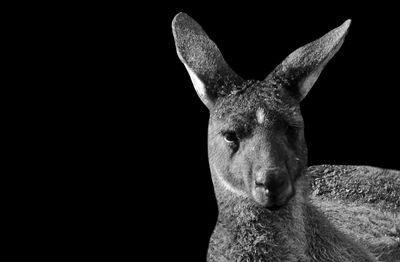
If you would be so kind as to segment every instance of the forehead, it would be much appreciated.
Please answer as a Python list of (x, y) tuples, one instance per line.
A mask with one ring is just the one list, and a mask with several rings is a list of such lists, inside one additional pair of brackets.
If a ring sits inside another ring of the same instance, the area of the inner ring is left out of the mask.
[(211, 117), (214, 119), (227, 121), (227, 120), (243, 122), (255, 122), (260, 124), (278, 119), (283, 119), (295, 121), (301, 121), (301, 117), (299, 104), (294, 99), (284, 92), (282, 88), (272, 83), (261, 81), (248, 81), (239, 88), (233, 90), (219, 101), (211, 112)]

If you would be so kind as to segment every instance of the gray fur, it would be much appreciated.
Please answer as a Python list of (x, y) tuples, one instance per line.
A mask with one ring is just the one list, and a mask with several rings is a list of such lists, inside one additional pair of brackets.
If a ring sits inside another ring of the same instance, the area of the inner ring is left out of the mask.
[[(363, 246), (334, 226), (326, 217), (309, 199), (310, 183), (307, 176), (307, 147), (304, 139), (303, 124), (299, 104), (308, 92), (326, 64), (339, 49), (349, 28), (350, 20), (319, 39), (293, 52), (263, 81), (243, 80), (233, 72), (226, 63), (217, 47), (196, 22), (184, 13), (179, 13), (174, 19), (172, 25), (178, 56), (188, 69), (200, 97), (210, 110), (208, 142), (210, 168), (219, 209), (219, 214), (217, 224), (210, 240), (207, 258), (208, 262), (236, 261), (377, 261)], [(257, 113), (259, 109), (265, 116), (265, 121), (257, 121)]]
[(340, 48), (348, 31), (351, 21), (348, 20), (337, 28), (329, 32), (322, 37), (292, 52), (266, 79), (271, 78), (289, 87), (288, 89), (300, 100), (303, 99), (310, 89), (310, 87), (302, 87), (298, 88), (297, 85), (302, 85), (306, 77), (314, 73), (317, 78), (324, 67)]
[(334, 199), (346, 202), (356, 203), (362, 205), (368, 205), (385, 212), (391, 212), (400, 214), (400, 173), (399, 171), (366, 166), (343, 166), (321, 165), (309, 167), (308, 174), (311, 182), (312, 190), (311, 194), (316, 197), (326, 199)]
[(226, 93), (232, 87), (242, 83), (242, 78), (237, 75), (227, 64), (215, 43), (211, 40), (203, 30), (200, 25), (185, 13), (181, 13), (176, 15), (172, 23), (173, 33), (175, 39), (177, 54), (183, 63), (193, 70), (193, 72), (206, 84), (208, 97), (212, 100), (222, 95), (220, 93)]

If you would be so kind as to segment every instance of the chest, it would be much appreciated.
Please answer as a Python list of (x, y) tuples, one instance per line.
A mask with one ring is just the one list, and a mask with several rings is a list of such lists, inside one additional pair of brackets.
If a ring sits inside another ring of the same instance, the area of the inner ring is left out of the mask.
[(232, 227), (218, 223), (215, 228), (210, 240), (209, 245), (207, 261), (209, 262), (234, 261), (285, 261), (289, 262), (300, 261), (308, 261), (305, 257), (304, 250), (301, 246), (297, 245), (298, 241), (293, 241), (276, 227), (270, 226), (257, 225), (257, 224)]

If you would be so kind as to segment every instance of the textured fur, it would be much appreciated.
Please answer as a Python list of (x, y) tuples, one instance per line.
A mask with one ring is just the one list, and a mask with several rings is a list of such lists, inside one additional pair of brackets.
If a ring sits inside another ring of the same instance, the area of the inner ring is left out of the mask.
[(352, 236), (358, 241), (364, 243), (372, 253), (382, 261), (388, 261), (393, 262), (400, 261), (400, 172), (395, 170), (391, 170), (367, 166), (345, 166), (322, 165), (309, 167), (307, 174), (311, 183), (311, 192), (310, 194), (312, 203), (320, 209), (338, 229), (347, 234)]
[(346, 202), (355, 203), (361, 205), (368, 205), (380, 210), (400, 214), (400, 173), (399, 171), (366, 166), (343, 166), (321, 165), (308, 168), (308, 174), (312, 187), (312, 195), (319, 198), (340, 200)]
[(303, 178), (298, 181), (296, 186), (297, 190), (296, 196), (290, 200), (286, 206), (276, 211), (270, 211), (256, 205), (247, 199), (235, 197), (215, 183), (215, 190), (218, 197), (219, 214), (217, 224), (210, 241), (207, 262), (222, 261), (342, 261), (375, 261), (365, 249), (357, 244), (350, 238), (335, 228), (316, 207), (310, 204), (307, 198), (308, 193), (306, 180)]
[(263, 81), (243, 80), (228, 66), (215, 44), (195, 21), (183, 12), (174, 17), (172, 25), (178, 56), (188, 71), (195, 88), (201, 99), (211, 112), (208, 133), (208, 150), (211, 173), (219, 209), (218, 221), (210, 240), (207, 258), (209, 262), (236, 261), (334, 261), (342, 262), (359, 261), (377, 261), (364, 247), (329, 221), (319, 208), (312, 204), (309, 198), (310, 184), (307, 175), (307, 148), (304, 138), (303, 121), (301, 116), (299, 104), (309, 91), (324, 67), (341, 46), (350, 24), (349, 20), (317, 40), (294, 51)]

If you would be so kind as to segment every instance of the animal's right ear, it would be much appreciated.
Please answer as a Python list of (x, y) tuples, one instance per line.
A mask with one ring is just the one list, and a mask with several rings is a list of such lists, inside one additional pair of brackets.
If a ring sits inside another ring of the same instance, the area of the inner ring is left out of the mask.
[(227, 64), (215, 43), (209, 38), (198, 23), (185, 13), (179, 13), (174, 18), (172, 22), (172, 26), (175, 43), (178, 56), (186, 68), (188, 72), (197, 93), (205, 105), (210, 109), (215, 103), (218, 98), (222, 95), (221, 88), (231, 84), (239, 84), (243, 80), (237, 76)]

